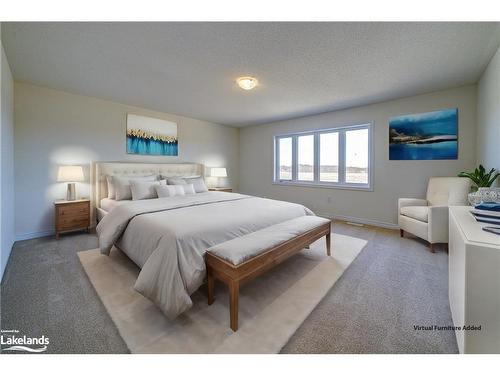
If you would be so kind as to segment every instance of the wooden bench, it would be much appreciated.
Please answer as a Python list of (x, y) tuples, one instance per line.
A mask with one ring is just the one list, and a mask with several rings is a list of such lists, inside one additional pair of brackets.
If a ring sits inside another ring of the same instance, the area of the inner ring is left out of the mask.
[(214, 285), (216, 278), (228, 285), (230, 298), (230, 326), (233, 331), (238, 331), (238, 302), (240, 285), (260, 275), (269, 270), (322, 237), (326, 235), (326, 243), (327, 255), (330, 256), (330, 244), (331, 220), (315, 216), (304, 216), (271, 226), (244, 236), (233, 239), (208, 249), (205, 257), (208, 282), (208, 305), (212, 304), (214, 300)]

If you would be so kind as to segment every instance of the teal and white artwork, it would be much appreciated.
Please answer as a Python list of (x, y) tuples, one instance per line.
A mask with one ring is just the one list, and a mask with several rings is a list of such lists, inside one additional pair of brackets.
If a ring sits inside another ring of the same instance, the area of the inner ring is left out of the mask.
[(132, 114), (127, 114), (127, 130), (126, 135), (127, 149), (127, 153), (131, 154), (152, 155), (177, 156), (178, 151), (177, 125), (175, 122), (154, 118)]
[(389, 120), (389, 160), (425, 160), (454, 159), (458, 158), (458, 108), (447, 109), (424, 113), (405, 115), (394, 117)]

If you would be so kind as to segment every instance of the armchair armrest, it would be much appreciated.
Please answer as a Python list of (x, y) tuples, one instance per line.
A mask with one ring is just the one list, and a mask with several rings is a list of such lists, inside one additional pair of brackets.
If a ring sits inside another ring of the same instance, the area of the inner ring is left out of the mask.
[(402, 208), (408, 206), (427, 206), (428, 204), (427, 200), (423, 199), (409, 198), (399, 198), (398, 201), (398, 213), (400, 213), (401, 209)]
[(428, 241), (431, 243), (448, 243), (449, 225), (448, 226), (449, 219), (449, 206), (429, 206), (428, 213)]

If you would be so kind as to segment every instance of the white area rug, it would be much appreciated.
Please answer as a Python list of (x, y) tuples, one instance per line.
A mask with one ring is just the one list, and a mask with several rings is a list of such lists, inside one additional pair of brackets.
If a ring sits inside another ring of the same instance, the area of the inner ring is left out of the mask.
[(151, 302), (133, 289), (139, 270), (122, 252), (114, 248), (109, 257), (100, 254), (98, 249), (79, 252), (78, 256), (89, 278), (127, 345), (132, 353), (278, 353), (309, 314), (327, 293), (366, 244), (364, 240), (332, 233), (332, 257), (327, 257), (324, 238), (315, 242), (309, 250), (304, 250), (262, 276), (242, 286), (240, 290), (239, 313), (239, 329), (235, 334), (229, 327), (229, 300), (227, 288), (221, 282), (216, 282), (215, 304), (207, 306), (206, 288), (202, 287), (192, 295), (194, 307), (173, 321), (169, 321)]

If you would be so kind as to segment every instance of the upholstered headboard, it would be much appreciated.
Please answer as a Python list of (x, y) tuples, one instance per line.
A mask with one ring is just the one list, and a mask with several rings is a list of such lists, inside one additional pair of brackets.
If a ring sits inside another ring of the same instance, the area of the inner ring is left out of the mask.
[(179, 176), (204, 176), (204, 165), (195, 163), (150, 163), (128, 162), (94, 162), (91, 175), (94, 181), (91, 181), (92, 189), (91, 200), (92, 207), (100, 208), (100, 201), (108, 195), (107, 189), (106, 175), (128, 176), (140, 176), (154, 174), (170, 177)]

